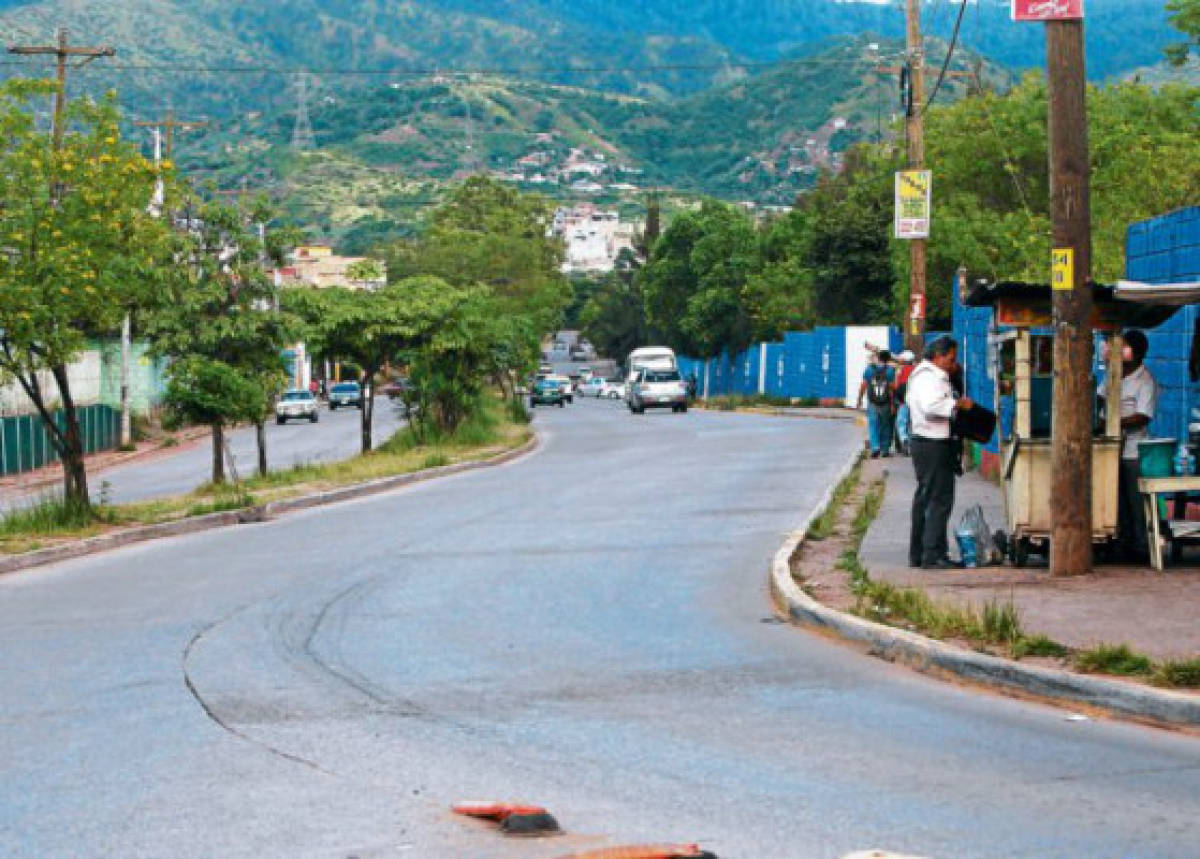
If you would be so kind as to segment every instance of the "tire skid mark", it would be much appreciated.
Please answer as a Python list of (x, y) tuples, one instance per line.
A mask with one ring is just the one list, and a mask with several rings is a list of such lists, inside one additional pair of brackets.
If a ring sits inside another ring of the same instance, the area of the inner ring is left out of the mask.
[(249, 603), (234, 610), (225, 616), (202, 627), (194, 634), (185, 647), (182, 656), (182, 673), (185, 686), (207, 717), (216, 725), (231, 735), (260, 748), (279, 758), (301, 765), (328, 776), (340, 778), (338, 774), (325, 768), (316, 762), (284, 750), (251, 736), (231, 725), (220, 716), (200, 692), (191, 675), (188, 667), (192, 652), (202, 639), (213, 631), (259, 603)]

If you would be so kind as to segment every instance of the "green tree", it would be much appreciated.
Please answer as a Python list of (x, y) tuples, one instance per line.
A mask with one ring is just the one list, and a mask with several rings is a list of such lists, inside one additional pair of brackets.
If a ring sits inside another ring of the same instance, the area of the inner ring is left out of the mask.
[[(55, 90), (52, 83), (12, 80), (0, 85), (0, 296), (0, 375), (16, 380), (34, 406), (64, 467), (64, 500), (85, 509), (90, 506), (82, 434), (67, 367), (81, 354), (89, 337), (109, 335), (120, 327), (125, 308), (143, 301), (172, 269), (170, 230), (147, 212), (157, 177), (155, 168), (120, 137), (118, 113), (111, 98), (99, 104), (84, 100), (70, 104), (62, 148), (55, 150), (50, 134), (39, 129), (35, 116), (40, 102)], [(62, 406), (63, 422), (55, 420), (56, 405)]]
[(561, 242), (547, 237), (555, 206), (543, 197), (520, 193), (491, 179), (476, 176), (451, 191), (444, 204), (433, 212), (427, 232), (418, 239), (394, 245), (387, 258), (389, 276), (394, 282), (418, 275), (433, 275), (461, 288), (487, 285), (496, 314), (530, 317), (537, 331), (548, 332), (558, 327), (571, 296), (570, 286), (561, 272), (563, 253)]
[(155, 353), (170, 358), (172, 383), (167, 392), (168, 404), (176, 415), (209, 426), (212, 434), (212, 483), (225, 482), (225, 431), (230, 425), (247, 420), (257, 427), (260, 471), (266, 472), (265, 426), (273, 397), (287, 382), (281, 352), (296, 335), (296, 322), (278, 309), (278, 292), (264, 265), (280, 261), (294, 238), (289, 232), (259, 230), (271, 217), (264, 203), (232, 206), (214, 201), (188, 200), (179, 217), (184, 231), (186, 274), (173, 282), (154, 307), (143, 313), (143, 323)]
[(1179, 30), (1189, 37), (1187, 41), (1170, 46), (1167, 50), (1168, 59), (1175, 65), (1182, 65), (1186, 63), (1191, 51), (1200, 48), (1200, 0), (1170, 0), (1167, 5), (1167, 9), (1171, 14), (1171, 23)]
[(585, 335), (601, 354), (623, 364), (629, 353), (640, 346), (646, 345), (652, 338), (646, 319), (646, 305), (637, 274), (637, 260), (627, 251), (622, 251), (616, 269), (604, 277), (580, 312), (580, 319)]
[(647, 323), (675, 350), (697, 357), (712, 357), (726, 349), (736, 353), (751, 343), (753, 326), (744, 293), (749, 278), (757, 269), (756, 235), (751, 220), (732, 206), (713, 200), (704, 200), (699, 211), (682, 213), (673, 220), (656, 244), (653, 257), (641, 271), (639, 282), (645, 301)]
[(375, 399), (374, 380), (385, 366), (428, 344), (470, 297), (470, 293), (437, 277), (419, 276), (406, 279), (372, 291), (337, 288), (288, 290), (283, 297), (285, 307), (305, 321), (309, 342), (314, 351), (330, 358), (351, 362), (360, 368), (364, 396), (361, 414), (361, 449), (364, 454), (373, 450), (372, 422)]
[[(992, 277), (1045, 282), (1048, 278), (1050, 233), (1045, 84), (1039, 75), (1030, 75), (1006, 95), (986, 93), (931, 111), (927, 117), (928, 158), (934, 172), (934, 215), (929, 250), (930, 317), (948, 317), (950, 284), (960, 264), (973, 273)], [(1200, 90), (1176, 85), (1155, 89), (1135, 83), (1122, 83), (1089, 90), (1094, 278), (1099, 282), (1113, 282), (1123, 274), (1125, 230), (1130, 223), (1200, 201), (1200, 116), (1195, 107)], [(899, 277), (900, 299), (907, 298), (907, 247), (896, 242), (895, 266)]]

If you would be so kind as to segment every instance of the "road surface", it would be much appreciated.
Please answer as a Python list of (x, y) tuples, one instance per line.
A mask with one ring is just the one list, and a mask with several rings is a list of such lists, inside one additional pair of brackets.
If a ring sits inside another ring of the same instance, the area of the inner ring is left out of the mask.
[[(619, 404), (588, 402), (536, 414), (547, 441), (540, 451), (508, 466), (253, 525), (155, 543), (0, 578), (0, 856), (554, 857), (585, 848), (649, 841), (698, 841), (722, 857), (834, 857), (870, 846), (937, 857), (1195, 856), (1200, 839), (1200, 741), (1129, 724), (1066, 720), (1066, 712), (944, 685), (771, 620), (764, 584), (770, 556), (831, 480), (860, 436), (844, 423), (731, 414), (629, 415)], [(553, 840), (510, 840), (446, 811), (455, 800), (496, 798), (543, 802), (569, 833)]]
[[(98, 501), (103, 491), (111, 503), (119, 504), (190, 492), (210, 478), (212, 465), (211, 443), (207, 437), (174, 453), (145, 460), (136, 460), (88, 475), (91, 493)], [(268, 463), (272, 470), (284, 470), (295, 465), (340, 461), (356, 455), (361, 450), (360, 411), (354, 408), (334, 410), (321, 408), (318, 423), (291, 421), (281, 427), (272, 421), (267, 424)], [(237, 472), (242, 478), (255, 475), (257, 467), (257, 450), (254, 428), (236, 429), (227, 436)], [(376, 446), (386, 442), (402, 422), (395, 404), (381, 397), (376, 403), (373, 419), (373, 440)], [(60, 490), (57, 484), (44, 490), (7, 492), (0, 496), (0, 506), (10, 508)]]

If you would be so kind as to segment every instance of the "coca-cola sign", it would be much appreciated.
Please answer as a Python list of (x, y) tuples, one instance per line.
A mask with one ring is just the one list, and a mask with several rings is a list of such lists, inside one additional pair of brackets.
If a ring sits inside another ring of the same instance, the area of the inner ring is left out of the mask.
[(1084, 19), (1084, 0), (1012, 0), (1012, 16), (1014, 21), (1043, 21)]

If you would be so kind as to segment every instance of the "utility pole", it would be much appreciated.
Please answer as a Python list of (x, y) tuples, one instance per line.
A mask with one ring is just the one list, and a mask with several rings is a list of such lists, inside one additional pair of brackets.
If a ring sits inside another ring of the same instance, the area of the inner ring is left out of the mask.
[(69, 45), (69, 31), (65, 28), (59, 28), (57, 45), (45, 46), (29, 46), (9, 45), (8, 50), (10, 54), (29, 56), (55, 56), (57, 63), (57, 83), (53, 119), (53, 143), (56, 150), (61, 148), (65, 129), (66, 85), (68, 62), (71, 58), (79, 57), (78, 67), (84, 65), (98, 58), (115, 56), (115, 49), (110, 46), (89, 47)]
[(1088, 574), (1092, 569), (1092, 433), (1094, 390), (1091, 376), (1093, 353), (1091, 270), (1090, 165), (1087, 115), (1084, 25), (1083, 19), (1046, 21), (1049, 130), (1050, 205), (1054, 246), (1053, 287), (1054, 360), (1052, 486), (1051, 574), (1059, 576)]
[(173, 110), (168, 108), (163, 118), (158, 120), (142, 121), (135, 122), (134, 126), (155, 129), (157, 134), (162, 134), (163, 143), (165, 151), (165, 158), (169, 160), (172, 158), (174, 137), (175, 130), (193, 130), (207, 127), (209, 123), (205, 121), (182, 121), (177, 119)]
[[(921, 0), (907, 0), (907, 15), (906, 40), (909, 87), (906, 102), (906, 131), (908, 155), (908, 169), (913, 170), (925, 170), (925, 156), (923, 114), (925, 105), (925, 55), (920, 24)], [(924, 344), (926, 296), (926, 241), (923, 237), (910, 240), (910, 305), (913, 309), (906, 331), (906, 347), (918, 355), (923, 354)]]

